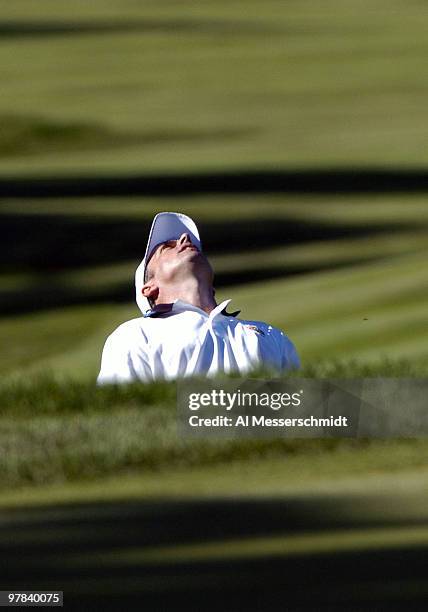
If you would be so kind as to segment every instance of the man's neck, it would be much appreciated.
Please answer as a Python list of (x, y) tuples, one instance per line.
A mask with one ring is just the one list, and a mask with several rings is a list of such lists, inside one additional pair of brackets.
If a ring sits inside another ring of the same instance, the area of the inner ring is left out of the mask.
[(214, 298), (212, 285), (197, 282), (195, 278), (186, 283), (182, 283), (177, 286), (168, 287), (168, 289), (160, 292), (156, 303), (159, 304), (171, 303), (178, 299), (197, 307), (206, 312), (209, 313), (217, 306), (217, 304)]

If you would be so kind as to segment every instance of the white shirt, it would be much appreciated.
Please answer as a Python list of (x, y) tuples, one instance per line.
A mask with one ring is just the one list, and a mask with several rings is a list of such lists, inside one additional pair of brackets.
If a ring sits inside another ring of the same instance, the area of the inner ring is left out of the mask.
[(255, 369), (265, 368), (277, 372), (299, 367), (299, 360), (295, 347), (282, 331), (263, 322), (242, 320), (222, 313), (230, 300), (223, 302), (208, 314), (199, 308), (177, 299), (169, 312), (160, 316), (137, 318), (123, 323), (107, 338), (102, 355), (101, 369), (97, 380), (99, 384), (137, 381), (168, 380), (195, 375), (214, 376), (218, 373), (238, 372), (243, 374)]

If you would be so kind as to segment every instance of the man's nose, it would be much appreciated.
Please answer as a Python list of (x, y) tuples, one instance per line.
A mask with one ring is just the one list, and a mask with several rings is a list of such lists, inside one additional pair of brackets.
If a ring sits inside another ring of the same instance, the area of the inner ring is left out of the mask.
[(180, 245), (185, 244), (183, 243), (190, 242), (191, 244), (191, 240), (188, 233), (183, 233), (180, 237), (178, 241)]

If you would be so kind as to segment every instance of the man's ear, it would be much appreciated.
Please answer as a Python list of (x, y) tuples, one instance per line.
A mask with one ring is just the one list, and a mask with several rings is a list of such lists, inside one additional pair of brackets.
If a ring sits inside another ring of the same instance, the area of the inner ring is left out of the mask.
[(156, 300), (159, 294), (159, 288), (155, 285), (153, 283), (149, 282), (144, 285), (141, 290), (142, 295), (147, 299)]

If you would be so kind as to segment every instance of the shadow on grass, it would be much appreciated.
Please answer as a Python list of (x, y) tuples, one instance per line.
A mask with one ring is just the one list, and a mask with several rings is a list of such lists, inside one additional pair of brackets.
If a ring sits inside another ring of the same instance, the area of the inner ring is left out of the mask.
[(153, 197), (176, 196), (185, 196), (195, 194), (261, 194), (265, 193), (326, 194), (424, 193), (428, 191), (428, 171), (424, 168), (407, 169), (399, 168), (356, 168), (351, 169), (329, 168), (319, 170), (315, 169), (291, 170), (286, 169), (272, 170), (243, 170), (206, 173), (190, 173), (131, 176), (124, 175), (109, 177), (89, 176), (63, 177), (40, 179), (25, 177), (18, 179), (5, 177), (0, 180), (0, 198), (18, 198), (29, 197), (33, 198), (107, 196), (137, 196), (145, 195)]
[(21, 19), (17, 20), (9, 19), (0, 20), (0, 38), (11, 38), (65, 36), (125, 33), (183, 35), (232, 36), (235, 40), (237, 36), (264, 36), (311, 37), (330, 37), (338, 34), (343, 35), (344, 28), (348, 34), (360, 33), (360, 27), (351, 23), (322, 23), (317, 20), (313, 22), (295, 23), (269, 19), (271, 15), (267, 12), (267, 19), (260, 18), (256, 19), (247, 18), (241, 19), (212, 17), (204, 18), (190, 18), (181, 16), (177, 18), (160, 18), (148, 17), (141, 19), (130, 19), (112, 17), (110, 21), (106, 19), (80, 20), (65, 17), (64, 20)]
[[(28, 288), (0, 291), (1, 301), (0, 314), (14, 314), (35, 311), (40, 309), (103, 301), (126, 302), (134, 300), (132, 275), (115, 281), (86, 286), (83, 280), (76, 284), (68, 281), (65, 272), (85, 267), (101, 266), (134, 260), (136, 265), (142, 257), (142, 244), (149, 231), (150, 222), (144, 220), (102, 219), (94, 217), (78, 217), (59, 215), (48, 215), (2, 214), (1, 219), (2, 223), (0, 249), (0, 270), (4, 273), (29, 273), (33, 279)], [(224, 253), (237, 253), (248, 250), (249, 245), (261, 251), (275, 247), (332, 240), (360, 237), (402, 230), (403, 226), (356, 225), (336, 224), (332, 225), (309, 221), (279, 218), (275, 219), (241, 220), (237, 232), (236, 225), (228, 222), (203, 222), (199, 224), (204, 241), (204, 248), (209, 254)], [(319, 263), (315, 260), (304, 267), (288, 264), (285, 256), (282, 260), (258, 270), (243, 265), (241, 270), (226, 270), (216, 275), (215, 282), (217, 288), (290, 276), (360, 263), (362, 257), (356, 252), (354, 259), (343, 264), (339, 261)]]
[[(7, 274), (24, 273), (34, 274), (36, 283), (26, 290), (3, 291), (0, 313), (7, 314), (35, 311), (39, 309), (109, 300), (119, 302), (133, 300), (132, 278), (121, 279), (92, 288), (67, 284), (60, 274), (66, 270), (140, 260), (151, 221), (130, 219), (48, 214), (1, 214), (0, 271)], [(176, 196), (178, 201), (188, 195), (234, 193), (252, 194), (263, 193), (324, 193), (337, 194), (428, 191), (428, 172), (424, 170), (385, 170), (379, 169), (331, 170), (311, 170), (294, 171), (290, 170), (171, 175), (102, 178), (90, 177), (35, 179), (0, 179), (0, 198), (60, 198), (87, 196)], [(250, 246), (256, 250), (321, 241), (355, 238), (402, 230), (407, 227), (389, 224), (387, 218), (382, 224), (353, 225), (287, 218), (278, 214), (278, 218), (241, 219), (238, 224), (226, 220), (213, 222), (203, 221), (199, 224), (206, 252), (210, 254), (247, 252)], [(240, 270), (225, 270), (215, 278), (217, 287), (265, 280), (338, 267), (340, 262), (323, 265), (312, 263), (303, 268), (290, 266), (284, 260), (257, 272), (244, 267)], [(358, 263), (360, 259), (357, 252), (349, 265)]]
[[(85, 266), (105, 265), (134, 259), (137, 264), (142, 257), (151, 221), (135, 220), (88, 218), (58, 215), (1, 214), (0, 266), (5, 271), (23, 270), (52, 272)], [(203, 238), (204, 250), (211, 255), (219, 253), (238, 253), (250, 249), (266, 249), (332, 239), (364, 237), (384, 232), (402, 231), (405, 226), (389, 225), (386, 219), (384, 224), (353, 225), (344, 223), (331, 225), (317, 221), (303, 221), (280, 217), (271, 219), (241, 219), (238, 224), (227, 222), (202, 222), (198, 224)]]
[[(424, 526), (427, 519), (415, 520), (403, 510), (402, 517), (386, 518), (395, 498), (378, 496), (355, 497), (343, 495), (335, 497), (272, 499), (223, 499), (215, 501), (161, 501), (81, 504), (1, 512), (0, 546), (7, 563), (2, 573), (3, 589), (63, 589), (66, 606), (75, 609), (123, 609), (123, 605), (153, 610), (168, 609), (206, 610), (377, 610), (422, 609), (428, 590), (426, 582), (426, 546), (412, 547), (406, 543), (385, 548), (376, 546), (336, 548), (337, 537), (349, 535), (351, 529), (377, 530), (380, 526), (395, 529)], [(292, 537), (304, 535), (336, 537), (322, 550), (312, 549), (309, 541), (308, 549), (292, 552)], [(406, 500), (409, 508), (419, 500), (414, 496)], [(191, 546), (198, 548), (199, 556), (191, 556)], [(275, 553), (270, 546), (280, 540)]]
[(247, 137), (256, 132), (257, 128), (228, 128), (224, 127), (215, 129), (155, 129), (130, 132), (115, 130), (102, 124), (53, 120), (40, 116), (28, 115), (0, 114), (0, 123), (2, 127), (0, 134), (0, 158), (9, 158), (22, 155), (38, 155), (48, 152), (95, 150), (108, 148), (112, 149), (134, 145), (145, 147), (162, 144), (189, 143), (194, 142), (224, 140), (234, 140)]
[[(0, 315), (16, 315), (70, 306), (96, 304), (108, 302), (120, 304), (133, 302), (135, 298), (135, 293), (133, 285), (133, 276), (124, 277), (122, 282), (111, 283), (105, 286), (98, 287), (84, 286), (68, 286), (66, 276), (63, 281), (60, 274), (39, 274), (37, 285), (31, 289), (0, 292), (1, 301), (0, 310)], [(267, 267), (261, 270), (248, 270), (220, 273), (215, 276), (215, 289), (234, 287), (240, 284), (263, 282), (270, 280), (342, 268), (349, 268), (364, 262), (376, 261), (377, 257), (360, 259), (357, 255), (353, 261), (323, 263), (307, 266), (278, 265), (278, 267)]]
[(171, 19), (163, 19), (148, 18), (144, 19), (135, 19), (131, 21), (123, 19), (114, 21), (59, 21), (51, 20), (47, 21), (37, 20), (0, 20), (0, 38), (45, 37), (49, 36), (109, 34), (133, 32), (144, 34), (158, 33), (173, 34), (191, 34), (195, 35), (206, 34), (212, 35), (219, 34), (229, 34), (234, 36), (245, 35), (267, 35), (290, 33), (305, 34), (305, 29), (301, 28), (288, 29), (279, 26), (258, 21), (225, 19), (191, 19), (187, 18)]

